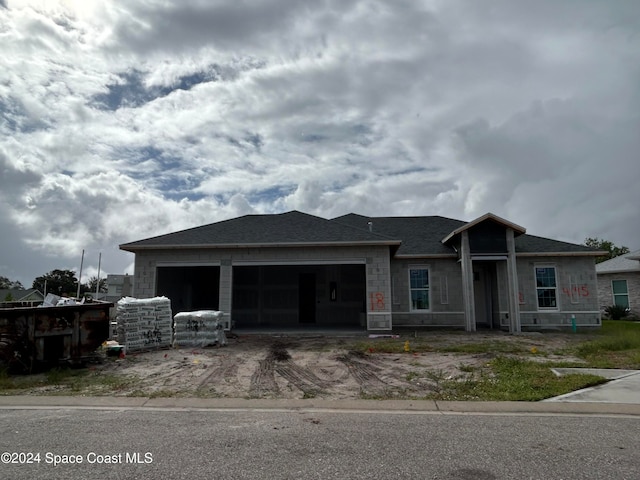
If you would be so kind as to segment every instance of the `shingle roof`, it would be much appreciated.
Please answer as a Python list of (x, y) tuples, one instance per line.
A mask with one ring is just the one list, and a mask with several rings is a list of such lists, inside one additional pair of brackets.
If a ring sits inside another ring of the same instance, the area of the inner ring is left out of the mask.
[(0, 289), (0, 302), (4, 301), (4, 300), (9, 294), (13, 300), (17, 302), (22, 300), (26, 298), (35, 293), (37, 293), (42, 300), (45, 297), (36, 289), (30, 288), (32, 289)]
[(392, 245), (401, 243), (399, 239), (389, 238), (368, 231), (300, 212), (292, 211), (284, 214), (256, 215), (248, 215), (207, 225), (120, 245), (121, 249), (131, 251), (148, 248), (179, 247), (194, 247), (205, 246), (210, 247), (255, 245), (266, 246), (289, 245), (326, 245), (350, 243)]
[(598, 251), (590, 247), (585, 246), (532, 235), (525, 234), (515, 238), (516, 253), (583, 253), (596, 255)]
[[(258, 246), (361, 244), (400, 245), (394, 255), (407, 256), (455, 255), (454, 249), (442, 243), (443, 238), (468, 223), (459, 220), (438, 216), (390, 217), (368, 217), (352, 213), (330, 220), (296, 211), (281, 214), (249, 215), (120, 245), (121, 249), (129, 251), (151, 248), (166, 248)], [(590, 247), (524, 234), (516, 237), (515, 244), (517, 253), (584, 253), (591, 254), (595, 251)]]
[[(368, 222), (372, 222), (372, 230), (377, 233), (402, 239), (402, 243), (395, 255), (409, 255), (413, 256), (428, 255), (450, 254), (456, 252), (450, 247), (442, 244), (442, 240), (456, 230), (465, 226), (468, 222), (437, 216), (407, 217), (367, 217), (355, 214), (349, 214), (333, 220), (362, 228), (367, 228)], [(522, 234), (515, 238), (516, 253), (592, 253), (596, 250), (589, 247), (526, 234)]]
[(637, 257), (640, 257), (640, 249), (627, 254), (621, 255), (597, 264), (596, 265), (596, 271), (598, 274), (619, 272), (640, 271), (640, 262)]
[(458, 220), (437, 216), (407, 217), (367, 217), (351, 213), (334, 219), (334, 221), (364, 229), (368, 229), (368, 222), (372, 222), (371, 227), (373, 232), (390, 237), (402, 239), (402, 243), (395, 255), (430, 255), (455, 254), (454, 250), (440, 242), (445, 236), (466, 223)]

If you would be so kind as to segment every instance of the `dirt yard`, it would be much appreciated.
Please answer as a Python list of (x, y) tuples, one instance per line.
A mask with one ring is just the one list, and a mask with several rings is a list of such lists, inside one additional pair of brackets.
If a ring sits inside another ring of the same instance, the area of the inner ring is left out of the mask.
[(497, 355), (514, 355), (547, 361), (553, 360), (580, 361), (561, 352), (573, 343), (586, 340), (584, 335), (550, 334), (533, 334), (511, 335), (501, 333), (473, 334), (437, 332), (420, 337), (404, 336), (398, 339), (357, 337), (296, 336), (266, 336), (248, 335), (229, 338), (226, 347), (168, 349), (132, 354), (120, 359), (106, 357), (102, 363), (90, 367), (95, 375), (103, 376), (115, 384), (114, 378), (130, 378), (130, 382), (119, 383), (114, 394), (119, 395), (226, 397), (237, 398), (320, 398), (331, 399), (424, 397), (435, 393), (441, 381), (467, 378)]

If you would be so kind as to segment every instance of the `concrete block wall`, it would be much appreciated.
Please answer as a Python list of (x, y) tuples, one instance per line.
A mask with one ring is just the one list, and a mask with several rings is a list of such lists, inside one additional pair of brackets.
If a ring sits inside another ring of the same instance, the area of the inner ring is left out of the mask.
[(220, 308), (225, 314), (224, 320), (230, 322), (233, 264), (252, 262), (259, 264), (293, 264), (297, 262), (322, 262), (326, 263), (357, 262), (366, 265), (366, 292), (367, 320), (369, 329), (391, 329), (391, 288), (389, 276), (390, 269), (389, 248), (385, 246), (341, 246), (339, 247), (294, 247), (219, 249), (197, 249), (153, 250), (137, 252), (135, 257), (134, 296), (144, 298), (155, 296), (156, 286), (156, 270), (158, 265), (179, 264), (199, 265), (197, 264), (220, 265), (220, 285), (219, 300)]
[[(426, 258), (424, 259), (391, 259), (391, 266), (393, 289), (392, 295), (393, 301), (393, 326), (439, 326), (464, 327), (464, 320), (462, 290), (462, 277), (460, 265), (455, 258)], [(429, 287), (430, 307), (429, 311), (411, 312), (409, 269), (414, 266), (423, 266), (429, 269)]]
[[(530, 329), (543, 328), (548, 326), (559, 327), (566, 327), (571, 326), (571, 317), (575, 316), (577, 325), (590, 326), (599, 326), (601, 320), (594, 257), (559, 256), (557, 257), (517, 257), (517, 263), (521, 324), (523, 328)], [(538, 309), (535, 276), (535, 266), (548, 266), (556, 267), (557, 292), (557, 309)], [(501, 311), (501, 321), (504, 321)]]
[(601, 274), (597, 275), (598, 285), (598, 299), (600, 307), (603, 308), (614, 304), (612, 285), (612, 280), (626, 280), (629, 297), (629, 306), (632, 313), (636, 315), (640, 315), (640, 272), (626, 272), (620, 273)]

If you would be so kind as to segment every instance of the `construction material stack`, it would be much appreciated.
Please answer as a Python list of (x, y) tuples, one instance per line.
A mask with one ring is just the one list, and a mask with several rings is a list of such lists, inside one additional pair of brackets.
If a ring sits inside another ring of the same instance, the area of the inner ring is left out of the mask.
[(171, 301), (166, 297), (158, 297), (143, 299), (138, 299), (130, 297), (125, 297), (117, 302), (116, 315), (116, 331), (119, 344), (124, 346), (127, 353), (171, 346), (172, 323)]
[(223, 312), (211, 310), (200, 310), (202, 311), (184, 312), (180, 312), (174, 316), (174, 328), (173, 347), (194, 347), (198, 348), (213, 345), (223, 346), (227, 344), (223, 322)]

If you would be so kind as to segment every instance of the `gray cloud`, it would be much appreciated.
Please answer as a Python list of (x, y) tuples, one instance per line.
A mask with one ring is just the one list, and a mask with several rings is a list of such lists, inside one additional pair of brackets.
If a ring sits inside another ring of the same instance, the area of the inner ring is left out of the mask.
[(579, 242), (587, 236), (601, 236), (637, 249), (637, 228), (640, 74), (637, 60), (640, 7), (634, 2), (579, 2), (575, 0), (527, 2), (497, 0), (489, 6), (468, 0), (433, 3), (329, 0), (309, 3), (286, 0), (260, 2), (158, 1), (47, 3), (26, 0), (0, 8), (3, 53), (0, 60), (0, 205), (6, 213), (1, 222), (7, 248), (0, 255), (0, 267), (26, 284), (49, 269), (75, 266), (83, 248), (93, 257), (103, 250), (103, 269), (115, 273), (131, 268), (132, 256), (118, 251), (117, 244), (248, 213), (281, 211), (294, 208), (327, 217), (354, 211), (371, 215), (440, 215), (469, 220), (490, 210), (526, 227), (531, 233)]

